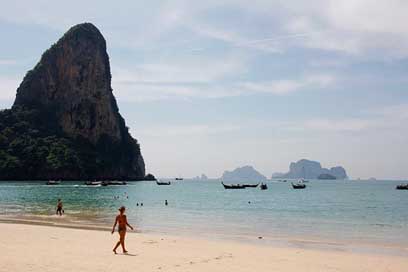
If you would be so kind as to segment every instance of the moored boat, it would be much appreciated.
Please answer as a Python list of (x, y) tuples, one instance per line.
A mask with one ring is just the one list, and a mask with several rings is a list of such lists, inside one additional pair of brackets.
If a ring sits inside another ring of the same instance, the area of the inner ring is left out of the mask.
[(85, 185), (90, 186), (98, 186), (102, 185), (102, 182), (100, 181), (87, 181), (86, 180)]
[(57, 181), (52, 180), (48, 181), (47, 180), (46, 185), (57, 185), (61, 184), (61, 181)]
[(171, 182), (170, 181), (166, 182), (162, 182), (156, 181), (156, 184), (159, 185), (171, 185)]
[(306, 184), (303, 183), (303, 179), (299, 180), (297, 183), (293, 183), (293, 181), (291, 184), (294, 190), (295, 189), (304, 189), (306, 188)]
[(245, 185), (237, 184), (232, 184), (228, 185), (223, 183), (222, 181), (221, 183), (225, 189), (244, 189), (246, 188)]
[(401, 184), (396, 186), (396, 189), (399, 190), (408, 190), (408, 183), (406, 184)]
[(268, 188), (267, 184), (265, 183), (266, 184), (262, 183), (261, 182), (260, 189), (263, 190), (267, 190)]
[(101, 182), (102, 187), (103, 186), (118, 185), (127, 185), (127, 182), (125, 181), (105, 181)]
[(244, 184), (242, 185), (246, 188), (256, 188), (259, 184), (260, 183), (256, 184)]

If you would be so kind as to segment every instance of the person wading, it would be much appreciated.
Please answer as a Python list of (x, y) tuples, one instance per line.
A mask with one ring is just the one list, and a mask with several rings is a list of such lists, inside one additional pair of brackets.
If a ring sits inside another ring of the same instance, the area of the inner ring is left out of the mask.
[(63, 204), (61, 199), (58, 199), (56, 211), (56, 214), (62, 216), (63, 211), (64, 213), (63, 208)]

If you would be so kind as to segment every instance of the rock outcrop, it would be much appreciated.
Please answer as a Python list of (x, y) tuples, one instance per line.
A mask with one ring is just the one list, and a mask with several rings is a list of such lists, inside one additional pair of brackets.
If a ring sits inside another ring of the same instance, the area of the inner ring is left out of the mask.
[(110, 66), (104, 38), (96, 27), (89, 23), (85, 23), (73, 27), (54, 45), (43, 54), (40, 61), (33, 70), (29, 71), (18, 89), (13, 107), (24, 107), (48, 109), (54, 113), (64, 133), (71, 138), (80, 136), (96, 144), (103, 134), (114, 140), (121, 141), (125, 136), (121, 130), (123, 122), (119, 114), (117, 105), (112, 93)]
[(317, 179), (322, 180), (333, 180), (337, 179), (336, 177), (330, 174), (324, 173), (325, 174), (320, 174), (317, 178)]
[(245, 166), (237, 168), (235, 170), (231, 171), (225, 171), (222, 176), (220, 180), (234, 182), (252, 181), (257, 182), (261, 181), (265, 181), (267, 178), (256, 170), (251, 166)]
[(197, 176), (192, 179), (196, 180), (204, 181), (208, 180), (208, 178), (205, 174), (201, 174), (201, 176)]
[[(55, 44), (43, 54), (38, 64), (30, 71), (26, 75), (23, 81), (17, 90), (17, 95), (10, 114), (21, 112), (33, 114), (37, 124), (31, 124), (30, 129), (40, 128), (41, 137), (53, 136), (67, 140), (66, 146), (78, 157), (79, 163), (69, 165), (70, 169), (59, 168), (55, 169), (49, 165), (43, 165), (39, 168), (44, 173), (31, 173), (35, 176), (22, 177), (17, 175), (16, 178), (41, 179), (55, 178), (62, 179), (130, 179), (134, 180), (143, 179), (145, 174), (145, 167), (138, 143), (129, 133), (124, 120), (119, 113), (118, 107), (111, 88), (111, 74), (105, 39), (97, 28), (90, 23), (83, 23), (73, 27)], [(19, 157), (12, 149), (10, 156)], [(45, 160), (47, 164), (47, 153)]]
[(299, 178), (312, 179), (316, 179), (323, 174), (327, 174), (335, 177), (335, 179), (348, 179), (346, 172), (344, 168), (340, 166), (333, 167), (329, 169), (323, 168), (319, 162), (303, 159), (296, 162), (292, 162), (289, 168), (289, 172), (284, 174), (274, 174), (272, 178), (284, 178), (295, 179)]

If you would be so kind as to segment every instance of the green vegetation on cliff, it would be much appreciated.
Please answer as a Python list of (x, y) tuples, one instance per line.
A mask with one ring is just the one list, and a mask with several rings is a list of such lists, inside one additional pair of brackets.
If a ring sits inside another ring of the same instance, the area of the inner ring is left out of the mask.
[(95, 146), (85, 139), (66, 137), (59, 127), (57, 121), (53, 119), (53, 115), (43, 111), (15, 107), (11, 109), (0, 111), (0, 179), (5, 180), (44, 179), (127, 179), (127, 175), (119, 176), (110, 174), (116, 169), (129, 167), (132, 160), (133, 152), (132, 147), (140, 151), (139, 145), (130, 138), (125, 144), (112, 142), (108, 137), (101, 137)]

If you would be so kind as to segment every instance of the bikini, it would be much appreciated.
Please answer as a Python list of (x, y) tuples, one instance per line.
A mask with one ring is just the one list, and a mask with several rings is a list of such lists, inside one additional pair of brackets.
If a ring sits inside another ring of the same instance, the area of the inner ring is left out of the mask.
[(125, 231), (126, 231), (126, 227), (118, 226), (118, 232)]
[[(125, 231), (126, 231), (126, 225), (124, 226), (120, 226), (122, 225), (118, 224), (118, 232)], [(121, 221), (120, 219), (119, 222)]]

